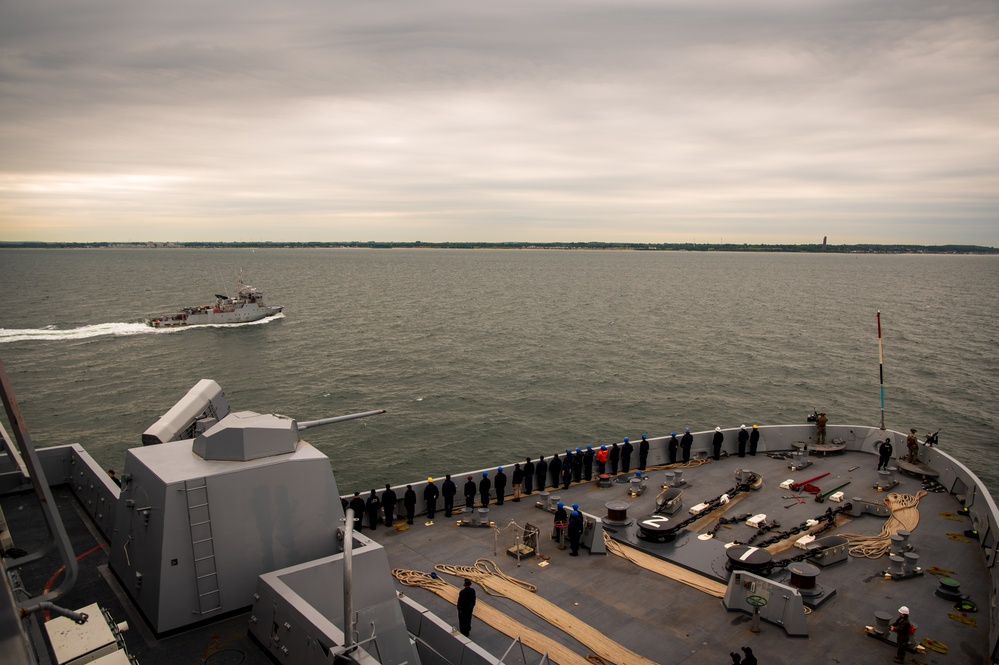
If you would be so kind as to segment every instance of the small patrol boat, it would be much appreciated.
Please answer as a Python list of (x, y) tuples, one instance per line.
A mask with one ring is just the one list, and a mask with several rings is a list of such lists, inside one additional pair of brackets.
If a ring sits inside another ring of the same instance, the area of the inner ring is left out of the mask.
[(220, 325), (252, 322), (281, 313), (283, 306), (269, 306), (264, 303), (263, 293), (254, 287), (246, 284), (240, 278), (237, 292), (234, 297), (216, 294), (216, 302), (211, 305), (184, 308), (178, 312), (151, 316), (145, 320), (146, 325), (156, 328), (168, 328), (197, 325)]

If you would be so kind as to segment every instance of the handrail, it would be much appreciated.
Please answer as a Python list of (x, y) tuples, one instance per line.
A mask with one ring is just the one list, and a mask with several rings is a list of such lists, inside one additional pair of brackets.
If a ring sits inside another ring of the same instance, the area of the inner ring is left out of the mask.
[(19, 406), (17, 402), (2, 359), (0, 359), (0, 394), (20, 452), (24, 460), (50, 532), (51, 538), (39, 551), (7, 561), (8, 568), (17, 568), (40, 558), (54, 546), (58, 549), (64, 565), (65, 575), (60, 585), (52, 590), (19, 603), (22, 612), (29, 613), (45, 608), (44, 604), (60, 597), (66, 593), (74, 586), (78, 576), (78, 563), (63, 522), (59, 514)]

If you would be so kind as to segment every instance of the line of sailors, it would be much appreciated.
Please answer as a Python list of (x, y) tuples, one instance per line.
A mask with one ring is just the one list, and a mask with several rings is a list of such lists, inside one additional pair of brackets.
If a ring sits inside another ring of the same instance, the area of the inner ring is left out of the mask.
[[(596, 451), (590, 444), (584, 450), (578, 447), (573, 451), (566, 448), (564, 459), (554, 454), (548, 462), (543, 455), (534, 463), (528, 456), (523, 464), (516, 463), (512, 472), (512, 501), (519, 502), (522, 495), (531, 495), (535, 489), (540, 492), (550, 485), (567, 489), (573, 483), (593, 480), (594, 465), (597, 475), (613, 475), (630, 472), (632, 455), (636, 447), (625, 436), (622, 444), (601, 445)], [(369, 528), (375, 529), (382, 513), (386, 527), (391, 527), (396, 517), (396, 506), (399, 501), (396, 493), (387, 482), (380, 498), (373, 488), (366, 500), (356, 491), (350, 501), (344, 500), (344, 509), (350, 506), (354, 511), (355, 529), (362, 530), (362, 517), (367, 514)], [(491, 493), (495, 491), (496, 505), (504, 505), (508, 478), (502, 467), (498, 467), (493, 478), (484, 470), (477, 485), (472, 476), (468, 476), (462, 490), (466, 508), (473, 508), (477, 496), (482, 507), (489, 506)], [(452, 517), (458, 487), (448, 473), (439, 489), (431, 476), (423, 492), (428, 521), (436, 516), (438, 499), (443, 497), (444, 517)], [(667, 443), (669, 464), (689, 461), (693, 437), (688, 426), (679, 440), (673, 431)], [(739, 456), (744, 457), (748, 441), (750, 455), (755, 455), (759, 436), (758, 426), (753, 424), (751, 434), (743, 424), (738, 435)], [(402, 501), (407, 524), (412, 525), (416, 511), (417, 496), (411, 485), (407, 485)], [(638, 471), (644, 471), (647, 465), (649, 446), (647, 435), (643, 433), (638, 446)], [(720, 428), (716, 428), (712, 444), (713, 459), (718, 459), (724, 437)], [(401, 510), (397, 518), (403, 518)]]

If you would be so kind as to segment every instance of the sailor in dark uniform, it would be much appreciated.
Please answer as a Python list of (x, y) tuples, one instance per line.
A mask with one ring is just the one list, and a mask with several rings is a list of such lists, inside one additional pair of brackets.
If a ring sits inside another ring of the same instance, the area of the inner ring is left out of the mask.
[(738, 457), (743, 458), (745, 455), (747, 445), (749, 437), (749, 433), (744, 423), (740, 428), (738, 435)]
[(689, 427), (687, 427), (684, 434), (681, 438), (680, 443), (682, 454), (682, 460), (684, 463), (689, 462), (690, 458), (693, 437), (690, 431)]
[(503, 471), (503, 467), (498, 467), (494, 479), (494, 486), (497, 499), (496, 501), (497, 505), (504, 505), (505, 488), (507, 483), (507, 477)]
[(535, 467), (529, 456), (525, 461), (523, 469), (524, 479), (523, 478), (524, 496), (532, 494), (535, 471)]
[(612, 444), (609, 452), (610, 472), (611, 475), (617, 475), (621, 450), (616, 442)]
[(512, 475), (511, 482), (513, 493), (512, 501), (519, 502), (524, 478), (524, 474), (522, 469), (520, 463), (516, 463)]
[(388, 483), (386, 483), (384, 492), (382, 494), (381, 501), (384, 513), (384, 519), (386, 527), (392, 527), (394, 518), (395, 506), (397, 502), (397, 495)]
[(751, 456), (755, 456), (757, 451), (758, 444), (760, 437), (760, 432), (757, 424), (753, 424), (749, 440), (749, 453)]
[(414, 521), (416, 502), (417, 499), (416, 494), (411, 485), (407, 485), (407, 489), (404, 495), (403, 503), (406, 510), (407, 524), (412, 525)]
[(622, 472), (626, 474), (630, 472), (630, 461), (634, 446), (630, 442), (628, 437), (624, 437), (621, 452), (621, 456)]
[(472, 476), (467, 476), (467, 479), (463, 489), (463, 493), (465, 498), (465, 507), (471, 510), (474, 506), (474, 500), (477, 490), (475, 483)]
[(479, 482), (479, 487), (480, 501), (483, 508), (489, 505), (490, 497), (490, 492), (492, 485), (491, 481), (488, 476), (488, 472), (484, 471), (482, 473), (482, 478)]
[(639, 458), (638, 469), (643, 471), (646, 470), (649, 448), (649, 443), (647, 439), (647, 434), (643, 433), (639, 447)]
[(381, 508), (381, 501), (377, 495), (375, 490), (371, 489), (370, 493), (365, 506), (368, 517), (369, 526), (372, 531), (376, 530), (377, 525)]
[(424, 490), (424, 497), (427, 507), (427, 514), (428, 520), (433, 520), (436, 510), (436, 503), (439, 496), (439, 490), (433, 481), (433, 477), (428, 477), (428, 484)]
[(572, 460), (572, 474), (573, 482), (581, 482), (583, 462), (583, 453), (580, 447), (576, 447)]
[(670, 464), (675, 464), (677, 460), (677, 454), (679, 446), (679, 442), (676, 437), (676, 433), (675, 431), (671, 433), (671, 437), (668, 443), (668, 460)]
[(453, 512), (454, 498), (457, 492), (456, 484), (452, 481), (451, 476), (448, 474), (442, 484), (441, 489), (441, 494), (444, 500), (444, 507), (445, 517), (451, 517)]
[(471, 623), (474, 607), (476, 603), (476, 595), (474, 590), (471, 585), (471, 580), (465, 578), (463, 587), (458, 593), (457, 607), (459, 619), (459, 630), (464, 636), (468, 637), (470, 633)]
[(563, 489), (568, 489), (572, 481), (572, 473), (571, 460), (573, 456), (569, 453), (567, 453), (567, 460), (563, 464), (561, 472), (561, 476)]
[(553, 487), (557, 488), (560, 482), (560, 479), (562, 463), (556, 453), (552, 458), (548, 466), (549, 474), (551, 478), (551, 483)]
[(881, 470), (883, 468), (887, 470), (893, 453), (893, 447), (890, 438), (886, 438), (878, 447), (879, 459), (877, 470)]
[(365, 503), (359, 492), (355, 492), (348, 506), (354, 511), (354, 529), (359, 532), (362, 531), (362, 523), (365, 510)]
[(592, 478), (593, 463), (595, 455), (591, 445), (587, 445), (586, 451), (583, 452), (583, 479), (589, 482)]
[(579, 510), (574, 509), (568, 517), (568, 533), (570, 542), (571, 556), (578, 556), (578, 554), (583, 527), (583, 516)]
[(556, 510), (554, 514), (553, 525), (554, 525), (553, 536), (556, 541), (562, 543), (568, 519), (567, 511), (565, 510), (563, 502), (559, 501), (557, 504)]
[(536, 465), (535, 476), (537, 487), (539, 492), (543, 492), (547, 486), (548, 468), (548, 464), (542, 455)]
[(713, 460), (720, 460), (720, 452), (724, 439), (724, 435), (722, 432), (720, 427), (716, 427), (712, 442), (713, 452)]

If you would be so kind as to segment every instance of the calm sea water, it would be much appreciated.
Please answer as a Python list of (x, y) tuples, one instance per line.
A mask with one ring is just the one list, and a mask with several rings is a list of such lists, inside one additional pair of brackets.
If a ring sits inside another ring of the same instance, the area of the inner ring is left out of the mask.
[[(522, 457), (674, 430), (801, 422), (814, 407), (827, 412), (833, 424), (878, 425), (880, 416), (876, 313), (882, 311), (886, 392), (885, 426), (896, 430), (940, 431), (941, 445), (957, 455), (997, 493), (996, 414), (999, 391), (999, 257), (482, 250), (0, 250), (0, 348), (36, 446), (80, 442), (104, 466), (121, 468), (126, 448), (140, 444), (140, 434), (202, 377), (219, 382), (234, 409), (280, 413), (304, 420), (384, 408), (388, 414), (310, 430), (306, 438), (330, 456), (342, 493), (506, 462)], [(232, 292), (238, 272), (286, 310), (282, 317), (249, 325), (154, 331), (141, 324), (144, 314), (211, 302), (213, 293)]]

